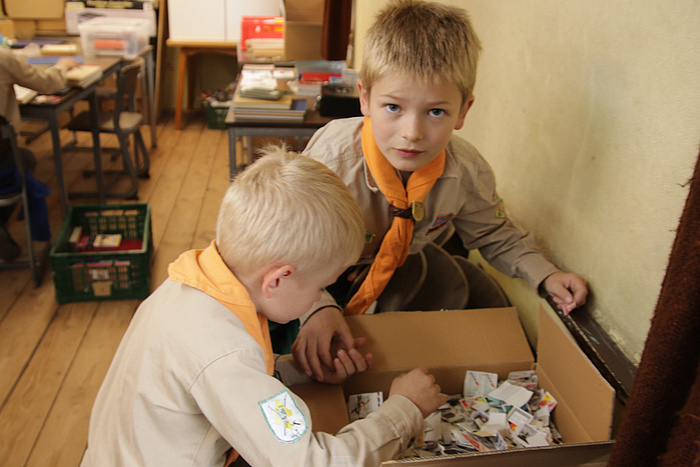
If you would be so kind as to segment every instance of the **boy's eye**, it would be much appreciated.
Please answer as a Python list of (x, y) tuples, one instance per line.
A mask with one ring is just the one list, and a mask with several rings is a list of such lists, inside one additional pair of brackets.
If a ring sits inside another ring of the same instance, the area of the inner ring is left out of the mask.
[(435, 117), (439, 117), (444, 115), (445, 113), (446, 112), (442, 109), (439, 109), (435, 108), (437, 109), (432, 109), (429, 111), (429, 115)]
[(399, 111), (400, 109), (400, 107), (398, 105), (394, 104), (386, 104), (385, 107), (387, 110), (387, 111), (391, 113), (395, 113)]

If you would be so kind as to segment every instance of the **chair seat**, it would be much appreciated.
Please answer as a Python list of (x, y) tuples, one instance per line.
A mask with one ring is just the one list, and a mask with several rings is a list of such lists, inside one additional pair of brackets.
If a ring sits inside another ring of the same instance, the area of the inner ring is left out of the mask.
[[(140, 126), (143, 120), (143, 116), (139, 113), (122, 111), (119, 117), (119, 125), (122, 131), (127, 134), (135, 132)], [(91, 131), (91, 119), (89, 111), (82, 111), (68, 123), (67, 128), (72, 131)], [(101, 132), (111, 133), (115, 133), (113, 114), (112, 112), (99, 112), (98, 116), (98, 120)]]
[[(123, 165), (123, 170), (101, 170), (99, 156), (95, 161), (95, 171), (100, 170), (99, 175), (108, 174), (115, 175), (105, 188), (98, 185), (98, 192), (69, 193), (69, 196), (90, 196), (133, 199), (138, 199), (138, 177), (147, 178), (149, 165), (148, 152), (140, 132), (140, 126), (144, 117), (136, 111), (136, 89), (143, 66), (143, 59), (137, 59), (119, 70), (117, 77), (117, 90), (114, 103), (114, 109), (109, 111), (98, 111), (99, 132), (116, 135), (119, 145), (119, 153), (122, 157)], [(93, 131), (91, 111), (83, 111), (71, 119), (66, 128), (74, 132), (89, 132)], [(124, 191), (114, 192), (109, 190), (121, 175), (128, 176), (131, 182), (130, 188)], [(132, 161), (132, 153), (129, 148), (131, 138), (134, 144)]]
[(0, 194), (0, 206), (12, 206), (23, 200), (21, 190), (20, 192), (12, 193)]

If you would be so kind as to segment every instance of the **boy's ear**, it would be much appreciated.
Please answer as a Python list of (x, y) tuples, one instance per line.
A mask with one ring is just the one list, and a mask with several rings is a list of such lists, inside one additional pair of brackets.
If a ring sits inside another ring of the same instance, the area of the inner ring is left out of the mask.
[(284, 265), (282, 266), (276, 266), (270, 269), (268, 272), (264, 274), (262, 284), (262, 292), (266, 298), (271, 298), (279, 289), (284, 279), (291, 276), (296, 269), (290, 265)]
[(369, 94), (367, 89), (363, 86), (362, 81), (358, 78), (357, 84), (361, 109), (362, 114), (367, 117), (371, 116), (370, 115), (369, 98)]
[(472, 97), (469, 98), (460, 111), (460, 115), (454, 129), (457, 130), (461, 129), (463, 127), (466, 115), (469, 110), (473, 104), (475, 99), (473, 95)]

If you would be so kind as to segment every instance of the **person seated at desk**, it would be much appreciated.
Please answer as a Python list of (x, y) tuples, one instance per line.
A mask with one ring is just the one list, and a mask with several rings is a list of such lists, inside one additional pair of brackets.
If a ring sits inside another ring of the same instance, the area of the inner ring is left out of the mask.
[[(47, 68), (30, 65), (25, 63), (22, 58), (17, 56), (10, 49), (0, 48), (0, 113), (18, 131), (20, 123), (20, 116), (19, 105), (15, 97), (14, 84), (29, 88), (43, 94), (50, 94), (58, 91), (66, 85), (66, 74), (68, 70), (78, 66), (78, 62), (69, 57), (64, 57), (58, 60), (56, 64)], [(0, 207), (0, 260), (11, 261), (19, 257), (21, 252), (20, 248), (10, 235), (6, 226), (15, 207)], [(17, 185), (14, 160), (5, 142), (0, 140), (0, 196), (6, 191)], [(25, 172), (31, 173), (36, 165), (36, 160), (32, 152), (24, 147), (19, 149)]]

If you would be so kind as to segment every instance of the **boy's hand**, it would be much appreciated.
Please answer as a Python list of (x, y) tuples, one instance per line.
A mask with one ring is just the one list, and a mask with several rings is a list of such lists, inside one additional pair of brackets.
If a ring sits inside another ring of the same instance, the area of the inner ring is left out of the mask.
[[(362, 372), (366, 370), (370, 367), (373, 360), (372, 354), (369, 353), (364, 356), (355, 348), (348, 350), (340, 349), (337, 353), (337, 357), (333, 359), (333, 365), (332, 369), (322, 364), (323, 378), (317, 380), (331, 384), (337, 384), (341, 383), (350, 376), (356, 373)], [(356, 339), (363, 344), (365, 339)]]
[[(334, 357), (338, 355), (338, 349), (349, 351), (357, 346), (342, 313), (337, 308), (327, 307), (319, 310), (311, 316), (301, 328), (292, 348), (292, 352), (296, 363), (308, 376), (323, 382), (325, 377), (324, 373), (331, 369), (335, 369)], [(331, 349), (332, 345), (336, 348)]]
[(66, 70), (69, 70), (75, 67), (79, 66), (79, 63), (74, 59), (70, 57), (62, 57), (56, 62), (55, 66), (63, 68)]
[(577, 307), (586, 303), (586, 298), (588, 293), (587, 282), (579, 275), (575, 273), (565, 273), (560, 271), (552, 274), (544, 280), (544, 287), (560, 310), (567, 314)]
[(413, 402), (419, 409), (422, 413), (424, 418), (428, 416), (446, 402), (446, 395), (440, 394), (441, 388), (435, 381), (435, 377), (425, 368), (416, 368), (410, 372), (400, 375), (393, 380), (390, 390), (390, 395), (403, 395)]

